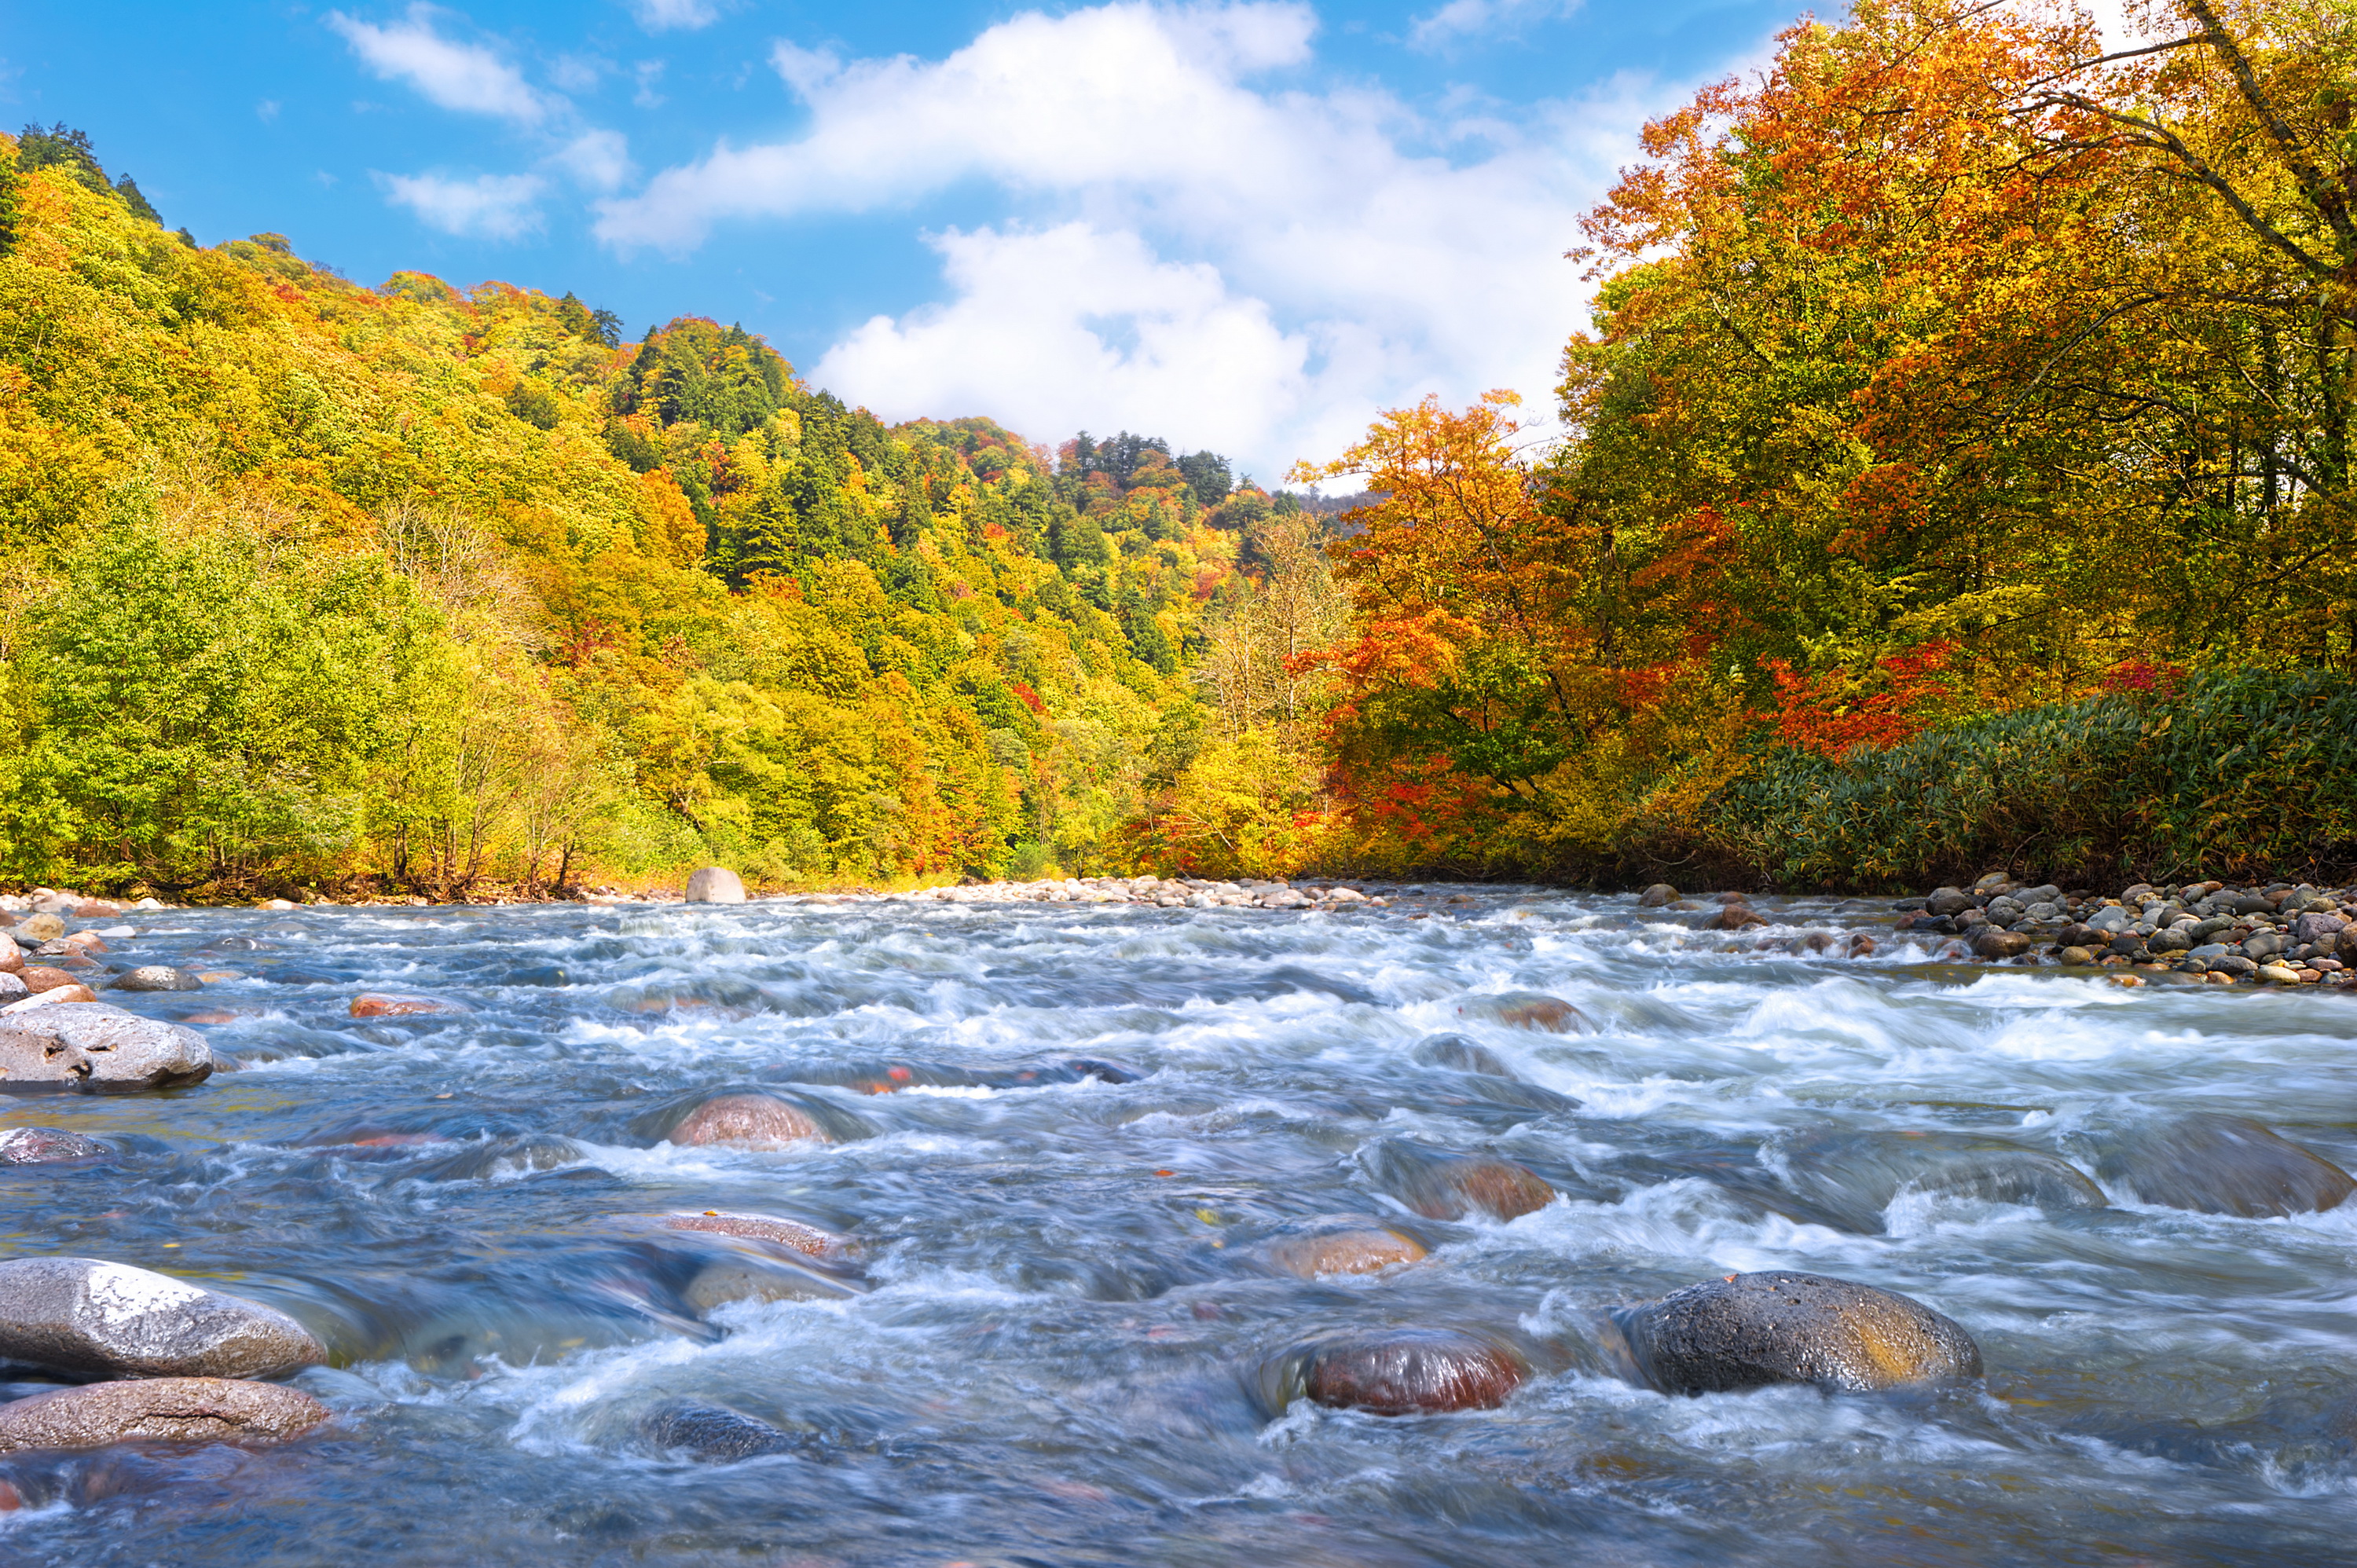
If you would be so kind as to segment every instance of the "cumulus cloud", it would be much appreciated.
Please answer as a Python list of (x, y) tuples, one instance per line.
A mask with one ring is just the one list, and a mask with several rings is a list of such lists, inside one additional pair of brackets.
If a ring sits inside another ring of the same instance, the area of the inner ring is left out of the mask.
[(1562, 252), (1577, 242), (1577, 218), (1634, 151), (1635, 128), (1675, 93), (1625, 81), (1585, 100), (1459, 122), (1359, 86), (1305, 91), (1291, 70), (1312, 62), (1316, 18), (1303, 5), (1249, 4), (1179, 8), (1126, 3), (1002, 21), (946, 59), (852, 60), (783, 44), (770, 63), (809, 109), (808, 126), (791, 142), (719, 145), (699, 161), (662, 171), (638, 194), (599, 202), (598, 234), (618, 250), (692, 251), (718, 223), (907, 209), (976, 181), (1001, 190), (1010, 215), (993, 227), (937, 234), (947, 298), (856, 329), (813, 367), (819, 381), (892, 418), (984, 410), (1042, 437), (1075, 427), (1154, 429), (1185, 443), (1221, 442), (1267, 478), (1290, 458), (1332, 452), (1382, 404), (1434, 392), (1460, 402), (1491, 386), (1513, 386), (1544, 407), (1564, 338), (1582, 320), (1582, 289)]
[(707, 0), (636, 0), (632, 9), (641, 27), (651, 33), (676, 29), (692, 30), (709, 26), (718, 18), (718, 7)]
[(931, 238), (956, 298), (894, 317), (877, 316), (837, 344), (813, 368), (816, 382), (907, 412), (988, 413), (1053, 435), (1103, 422), (1112, 406), (1125, 411), (1122, 423), (1146, 430), (1187, 431), (1186, 441), (1232, 449), (1247, 447), (1301, 401), (1313, 349), (1308, 336), (1279, 328), (1265, 302), (1233, 294), (1214, 266), (1160, 261), (1137, 236), (1074, 221), (1042, 231), (952, 231)]
[(546, 186), (539, 177), (483, 175), (468, 180), (427, 174), (414, 176), (393, 175), (379, 177), (392, 200), (411, 209), (427, 225), (455, 236), (513, 241), (537, 230), (542, 220), (536, 205)]
[(435, 30), (435, 8), (423, 3), (412, 5), (404, 21), (387, 27), (374, 26), (339, 12), (328, 13), (327, 24), (344, 38), (358, 56), (382, 80), (404, 81), (439, 107), (506, 118), (523, 125), (535, 125), (548, 116), (554, 105), (528, 84), (518, 70), (488, 48), (452, 41)]

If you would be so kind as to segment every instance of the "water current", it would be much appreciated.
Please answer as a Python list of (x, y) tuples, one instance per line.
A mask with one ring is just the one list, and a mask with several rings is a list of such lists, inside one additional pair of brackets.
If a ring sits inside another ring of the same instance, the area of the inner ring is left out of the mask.
[[(198, 1026), (240, 1069), (167, 1095), (8, 1101), (0, 1121), (75, 1128), (118, 1151), (89, 1165), (0, 1167), (11, 1254), (101, 1257), (186, 1276), (293, 1313), (337, 1353), (296, 1380), (338, 1412), (328, 1428), (283, 1448), (128, 1449), (7, 1463), (28, 1506), (0, 1524), (9, 1563), (1517, 1564), (2333, 1563), (2357, 1557), (2350, 1368), (2357, 1361), (2357, 1208), (2255, 1220), (2137, 1204), (2054, 1209), (1930, 1192), (1906, 1177), (1904, 1133), (1993, 1135), (2078, 1163), (2090, 1130), (2152, 1111), (2231, 1112), (2357, 1165), (2357, 999), (1947, 964), (1888, 935), (1872, 958), (1775, 950), (1806, 929), (1887, 929), (1887, 904), (1766, 899), (1767, 931), (1707, 935), (1626, 897), (1426, 887), (1353, 914), (808, 899), (706, 907), (162, 911), (107, 921), (113, 960), (239, 972), (200, 993), (111, 999)], [(1609, 1310), (1728, 1273), (1784, 1266), (1906, 1292), (1971, 1330), (1987, 1376), (1936, 1394), (1832, 1395), (1804, 1386), (1673, 1399), (1632, 1384), (1602, 1348)], [(1307, 1333), (1401, 1324), (1489, 1330), (1528, 1348), (1540, 1372), (1497, 1410), (1402, 1418), (1259, 1401), (1254, 1369)], [(860, 1251), (822, 1299), (696, 1304), (687, 1284), (726, 1240), (656, 1230), (645, 1217), (709, 1209), (785, 1216), (849, 1236)], [(1544, 1175), (1561, 1197), (1512, 1221), (1421, 1219), (1383, 1190), (1379, 1151), (1403, 1144), (1506, 1155)], [(842, 1141), (770, 1151), (665, 1144), (661, 1129), (689, 1101), (748, 1090), (794, 1095)], [(1266, 1266), (1269, 1240), (1335, 1214), (1377, 1219), (1431, 1250), (1383, 1273), (1300, 1280)], [(661, 1441), (662, 1411), (725, 1404), (789, 1434), (773, 1453), (696, 1455)], [(1510, 990), (1562, 997), (1590, 1024), (1561, 1035), (1503, 1026), (1477, 999)], [(1418, 1063), (1414, 1047), (1445, 1031), (1488, 1047), (1522, 1083)], [(355, 1021), (348, 1004), (371, 988), (445, 996), (466, 1014)]]

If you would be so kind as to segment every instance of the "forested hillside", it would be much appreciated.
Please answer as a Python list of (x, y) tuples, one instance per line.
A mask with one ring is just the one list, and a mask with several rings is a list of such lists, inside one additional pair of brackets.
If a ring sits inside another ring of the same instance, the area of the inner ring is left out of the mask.
[(493, 283), (462, 293), (416, 273), (366, 288), (305, 261), (268, 233), (208, 249), (166, 229), (128, 178), (112, 183), (81, 137), (58, 126), (0, 146), (0, 524), (6, 541), (0, 614), (10, 705), (0, 740), (0, 877), (228, 895), (278, 884), (454, 892), (501, 880), (533, 889), (581, 873), (657, 875), (715, 858), (775, 882), (978, 875), (1100, 865), (1150, 792), (1173, 790), (1211, 734), (1181, 665), (1254, 589), (1235, 566), (1279, 499), (1232, 488), (1226, 460), (1134, 435), (1068, 443), (1060, 460), (984, 419), (888, 427), (799, 381), (780, 357), (742, 330), (684, 318), (629, 343), (609, 314)]
[(2357, 27), (2291, 0), (2174, 0), (2116, 48), (2075, 12), (1866, 0), (1846, 24), (1800, 23), (1758, 78), (1717, 85), (1652, 126), (1573, 258), (1598, 285), (1591, 328), (1565, 349), (1561, 434), (1540, 442), (1506, 395), (1383, 413), (1356, 448), (1292, 477), (1361, 491), (1354, 507), (1238, 485), (1225, 458), (1125, 432), (1038, 448), (985, 419), (887, 426), (826, 395), (743, 330), (684, 318), (640, 338), (576, 299), (403, 274), (371, 289), (306, 263), (271, 234), (200, 250), (61, 126), (0, 146), (0, 628), (11, 707), (0, 741), (0, 876), (235, 894), (275, 883), (436, 892), (730, 864), (777, 885), (1126, 869), (1270, 874), (1342, 868), (1627, 881), (1672, 874), (1801, 886), (1903, 884), (1996, 865), (2166, 878), (2357, 866)]
[(1385, 416), (1358, 448), (1301, 477), (1358, 476), (1388, 497), (1340, 552), (1352, 623), (1323, 663), (1340, 687), (1326, 729), (1341, 809), (1333, 841), (1381, 864), (1631, 879), (1670, 870), (1813, 885), (1902, 881), (2007, 864), (2177, 875), (2357, 863), (2357, 507), (2350, 471), (2357, 404), (2357, 34), (2345, 7), (2183, 0), (2145, 12), (2154, 31), (2113, 46), (2071, 11), (1864, 0), (1846, 25), (1802, 22), (1760, 77), (1717, 85), (1646, 131), (1645, 155), (1587, 221), (1595, 328), (1567, 345), (1561, 397), (1568, 440), (1534, 453), (1502, 397), (1458, 413), (1431, 403)]

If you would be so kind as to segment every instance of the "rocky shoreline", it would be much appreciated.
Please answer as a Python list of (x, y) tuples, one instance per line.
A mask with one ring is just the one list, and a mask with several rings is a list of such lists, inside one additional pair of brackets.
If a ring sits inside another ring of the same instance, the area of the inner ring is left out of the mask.
[(1899, 930), (1955, 936), (1979, 959), (2135, 970), (2210, 983), (2322, 984), (2347, 986), (2357, 981), (2357, 888), (2276, 883), (2262, 886), (2234, 886), (2212, 879), (2169, 887), (2138, 883), (2110, 897), (2082, 890), (2067, 892), (2051, 883), (2029, 886), (1994, 873), (1967, 889), (1947, 886), (1899, 904)]

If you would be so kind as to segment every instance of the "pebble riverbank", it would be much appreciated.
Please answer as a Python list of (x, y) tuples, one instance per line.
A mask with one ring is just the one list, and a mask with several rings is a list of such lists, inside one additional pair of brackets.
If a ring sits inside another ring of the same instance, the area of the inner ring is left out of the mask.
[(1943, 886), (1923, 898), (1900, 901), (1898, 931), (1955, 936), (1971, 955), (1991, 961), (2019, 961), (2136, 970), (2207, 983), (2352, 984), (2357, 950), (2357, 888), (2281, 883), (2239, 887), (2211, 879), (2171, 887), (2137, 883), (2111, 897), (2045, 884), (2030, 886), (1994, 873), (1967, 888)]

